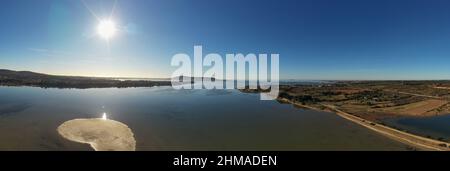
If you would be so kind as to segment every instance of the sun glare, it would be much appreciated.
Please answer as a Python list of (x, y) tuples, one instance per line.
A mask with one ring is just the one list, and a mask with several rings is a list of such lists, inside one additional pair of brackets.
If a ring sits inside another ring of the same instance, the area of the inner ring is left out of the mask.
[(116, 25), (112, 20), (101, 20), (97, 28), (97, 31), (100, 37), (101, 37), (108, 40), (108, 39), (112, 38), (115, 34), (117, 30)]
[(102, 118), (103, 120), (107, 120), (107, 116), (106, 113), (103, 113)]

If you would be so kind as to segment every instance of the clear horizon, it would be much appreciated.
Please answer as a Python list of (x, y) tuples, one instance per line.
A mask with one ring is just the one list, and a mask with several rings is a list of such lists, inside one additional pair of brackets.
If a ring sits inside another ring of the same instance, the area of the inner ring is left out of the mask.
[[(429, 1), (423, 0), (369, 0), (365, 1), (347, 0), (336, 2), (331, 0), (275, 1), (217, 1), (195, 0), (191, 1), (135, 0), (124, 1), (104, 0), (93, 1), (69, 0), (54, 1), (50, 0), (5, 0), (0, 7), (0, 36), (3, 40), (0, 44), (0, 68), (4, 69), (30, 71), (55, 75), (142, 78), (169, 78), (175, 67), (170, 66), (171, 57), (178, 53), (192, 54), (194, 45), (203, 45), (205, 53), (217, 53), (221, 54), (234, 53), (280, 53), (280, 79), (314, 80), (450, 80), (450, 12), (447, 8), (450, 2), (438, 0)], [(117, 33), (106, 41), (96, 33), (100, 21), (109, 18), (117, 24)]]

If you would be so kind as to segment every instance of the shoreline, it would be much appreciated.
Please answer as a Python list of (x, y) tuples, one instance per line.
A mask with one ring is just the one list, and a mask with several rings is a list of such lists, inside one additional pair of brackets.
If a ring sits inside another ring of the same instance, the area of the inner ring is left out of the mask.
[(92, 118), (81, 118), (79, 119), (75, 119), (69, 120), (61, 124), (57, 129), (58, 134), (67, 140), (84, 144), (88, 144), (96, 151), (135, 151), (136, 147), (136, 142), (134, 138), (134, 134), (128, 126), (118, 121), (108, 119)]
[(333, 106), (324, 104), (320, 104), (326, 109), (319, 109), (315, 107), (310, 106), (297, 103), (285, 98), (279, 98), (279, 100), (294, 105), (313, 110), (319, 111), (332, 112), (345, 119), (352, 122), (376, 132), (382, 135), (402, 143), (408, 145), (418, 148), (422, 150), (433, 151), (450, 151), (450, 143), (432, 139), (409, 133), (402, 131), (383, 125), (361, 118), (337, 109)]
[[(334, 106), (320, 103), (318, 107), (311, 106), (302, 104), (291, 100), (286, 98), (279, 97), (278, 100), (301, 108), (318, 111), (331, 112), (347, 120), (357, 124), (371, 130), (376, 132), (384, 136), (404, 144), (424, 150), (445, 151), (450, 151), (450, 143), (429, 138), (399, 130), (379, 123), (356, 116), (338, 109)], [(0, 85), (0, 87), (30, 87), (43, 88), (45, 87), (31, 86), (26, 86), (28, 85), (20, 86), (12, 86)], [(79, 141), (74, 141), (79, 143), (88, 144), (95, 150), (95, 145), (89, 142)], [(132, 88), (130, 87), (109, 87), (112, 88)], [(66, 89), (64, 88), (55, 88), (58, 89)], [(73, 88), (76, 89), (81, 89), (79, 88)], [(138, 88), (137, 86), (133, 88)]]

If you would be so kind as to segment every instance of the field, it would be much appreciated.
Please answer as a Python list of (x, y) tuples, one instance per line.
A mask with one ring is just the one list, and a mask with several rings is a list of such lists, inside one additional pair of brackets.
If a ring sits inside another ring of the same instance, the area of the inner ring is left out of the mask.
[(424, 116), (439, 114), (440, 113), (436, 110), (438, 109), (449, 102), (444, 100), (428, 99), (430, 100), (426, 100), (414, 103), (398, 106), (381, 109), (385, 112), (390, 113), (396, 113), (405, 115)]
[(450, 81), (339, 81), (334, 83), (311, 85), (281, 85), (280, 98), (288, 99), (297, 103), (310, 106), (316, 108), (323, 109), (325, 104), (334, 106), (338, 109), (351, 114), (370, 120), (376, 121), (387, 117), (410, 116), (419, 117), (446, 114), (450, 114), (450, 107), (449, 103), (450, 95)]

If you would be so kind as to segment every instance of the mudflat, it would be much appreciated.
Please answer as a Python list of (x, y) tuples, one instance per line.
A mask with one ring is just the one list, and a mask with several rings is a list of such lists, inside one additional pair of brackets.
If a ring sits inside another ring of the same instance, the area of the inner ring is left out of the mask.
[(93, 119), (76, 119), (67, 121), (60, 125), (57, 129), (58, 133), (65, 138), (69, 140), (77, 142), (90, 144), (93, 149), (97, 151), (135, 151), (135, 146), (136, 142), (134, 138), (134, 134), (128, 126), (120, 122), (112, 120), (106, 119), (95, 118)]

